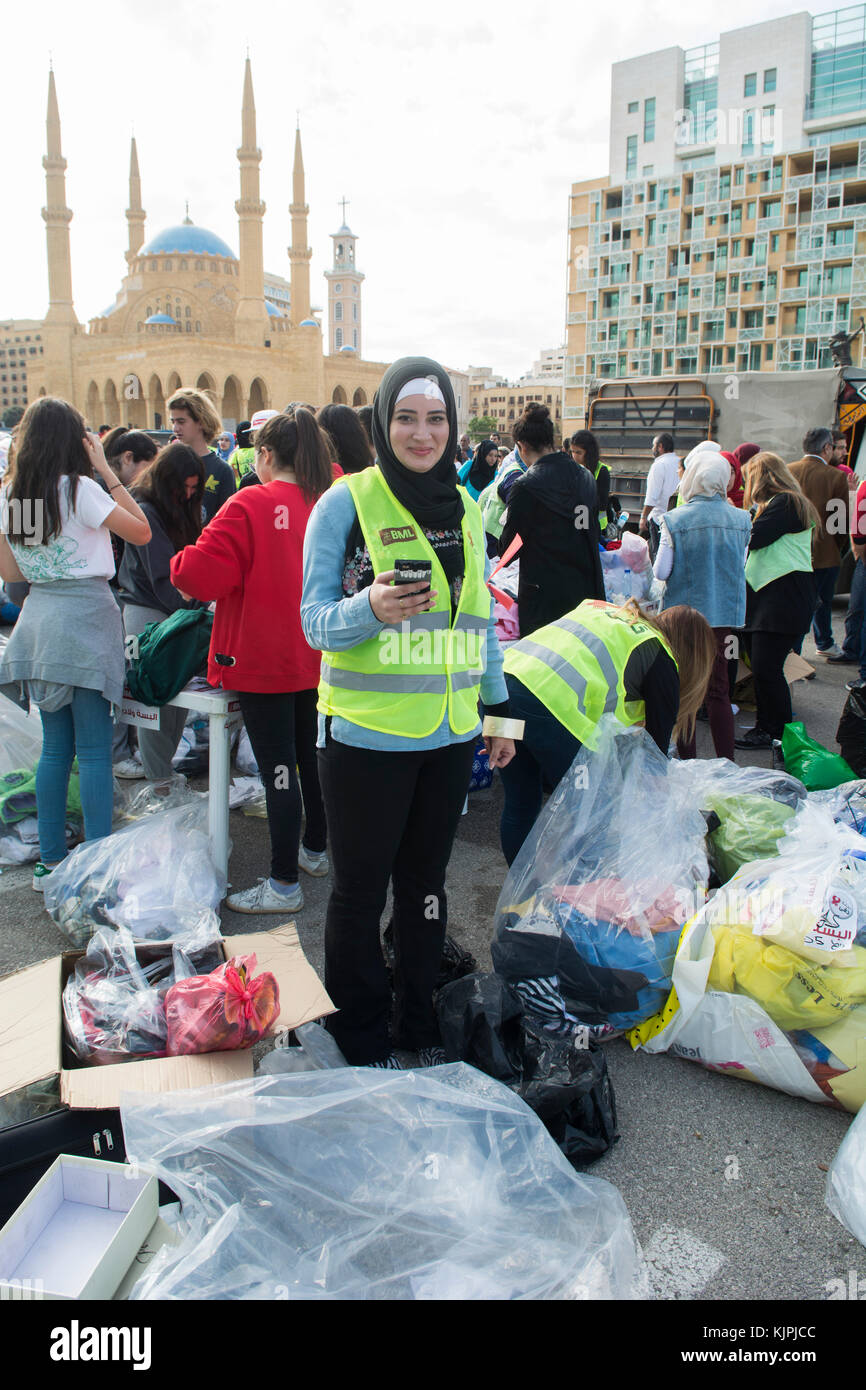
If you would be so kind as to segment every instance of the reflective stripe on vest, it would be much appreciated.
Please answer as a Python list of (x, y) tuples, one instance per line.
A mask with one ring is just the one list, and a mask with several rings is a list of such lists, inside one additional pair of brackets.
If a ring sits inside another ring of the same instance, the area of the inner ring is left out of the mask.
[(380, 469), (375, 466), (346, 477), (375, 575), (394, 569), (396, 560), (430, 560), (432, 567), (431, 586), (436, 592), (435, 608), (396, 625), (384, 625), (377, 636), (342, 652), (323, 652), (318, 707), (323, 714), (340, 716), (361, 727), (411, 738), (425, 738), (438, 729), (447, 713), (452, 731), (467, 735), (477, 726), (480, 683), (486, 663), (486, 642), (492, 599), (485, 583), (485, 542), (480, 510), (464, 488), (459, 489), (464, 503), (463, 532), (464, 574), (458, 609), (452, 623), (449, 585), (438, 557), (417, 522), (390, 491)]
[(656, 628), (619, 608), (597, 601), (586, 601), (563, 618), (540, 629), (511, 646), (505, 653), (505, 673), (514, 675), (579, 740), (592, 749), (597, 745), (597, 723), (604, 714), (613, 714), (625, 726), (643, 721), (645, 713), (644, 701), (626, 699), (625, 670), (631, 653), (644, 643), (656, 639), (673, 659), (668, 643)]

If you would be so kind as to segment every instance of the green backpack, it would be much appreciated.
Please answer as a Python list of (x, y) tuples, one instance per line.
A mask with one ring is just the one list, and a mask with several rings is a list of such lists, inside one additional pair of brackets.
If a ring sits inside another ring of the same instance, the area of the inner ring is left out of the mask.
[(175, 697), (202, 668), (207, 659), (214, 616), (206, 609), (180, 609), (160, 622), (149, 624), (138, 638), (137, 654), (127, 669), (126, 684), (133, 697), (147, 705), (162, 706)]

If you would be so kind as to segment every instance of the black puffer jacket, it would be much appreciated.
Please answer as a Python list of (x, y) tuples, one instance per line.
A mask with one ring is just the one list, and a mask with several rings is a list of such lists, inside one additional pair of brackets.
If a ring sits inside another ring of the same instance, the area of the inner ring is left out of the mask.
[(520, 634), (526, 635), (559, 618), (586, 599), (605, 599), (599, 551), (598, 505), (596, 483), (591, 473), (562, 451), (543, 456), (515, 482), (510, 494), (499, 550), (502, 554), (518, 533), (522, 538), (518, 600)]

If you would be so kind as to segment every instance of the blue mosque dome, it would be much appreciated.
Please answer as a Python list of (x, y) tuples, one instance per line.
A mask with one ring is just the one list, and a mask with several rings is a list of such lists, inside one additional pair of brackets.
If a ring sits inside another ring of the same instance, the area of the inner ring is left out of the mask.
[(344, 353), (354, 353), (355, 349), (350, 345), (346, 344), (339, 350)]
[(270, 317), (284, 317), (282, 311), (269, 301), (266, 301), (266, 308)]
[(302, 323), (298, 326), (303, 327), (308, 326), (319, 327), (318, 321), (313, 318), (308, 318), (300, 322)]
[(237, 260), (234, 252), (220, 237), (206, 229), (190, 223), (186, 223), (170, 227), (158, 233), (140, 249), (139, 256), (172, 253), (187, 255), (218, 256)]
[(177, 326), (177, 321), (169, 315), (162, 313), (154, 313), (145, 320), (145, 325), (170, 325)]

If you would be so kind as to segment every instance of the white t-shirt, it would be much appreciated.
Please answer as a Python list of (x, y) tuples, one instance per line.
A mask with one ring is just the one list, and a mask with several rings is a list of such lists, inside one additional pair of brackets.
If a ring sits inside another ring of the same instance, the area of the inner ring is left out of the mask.
[[(117, 504), (93, 479), (79, 477), (74, 509), (69, 508), (69, 477), (63, 474), (57, 487), (62, 531), (47, 544), (9, 543), (23, 577), (30, 583), (50, 582), (63, 579), (114, 577), (115, 567), (109, 531), (103, 524)], [(38, 540), (39, 515), (31, 503), (22, 506), (22, 520), (25, 533)], [(0, 497), (0, 532), (8, 532), (9, 502), (4, 492)]]
[(653, 462), (648, 474), (645, 504), (652, 508), (648, 518), (658, 522), (668, 507), (668, 500), (677, 493), (679, 482), (678, 470), (680, 461), (679, 456), (672, 452), (660, 455)]

